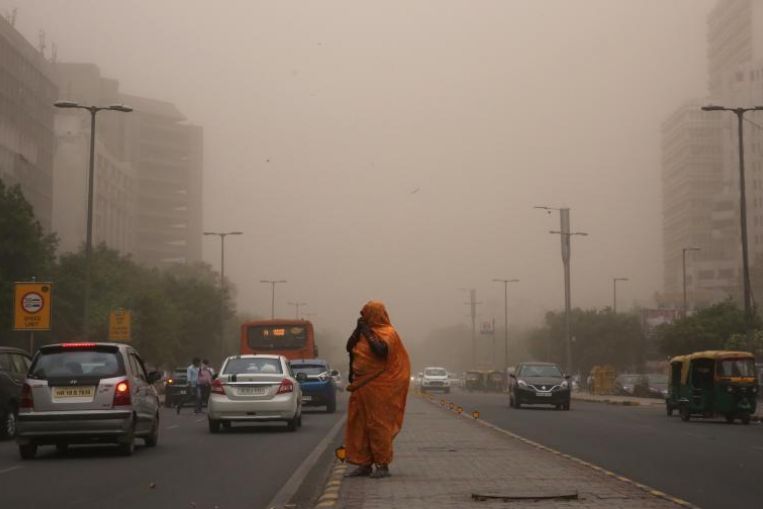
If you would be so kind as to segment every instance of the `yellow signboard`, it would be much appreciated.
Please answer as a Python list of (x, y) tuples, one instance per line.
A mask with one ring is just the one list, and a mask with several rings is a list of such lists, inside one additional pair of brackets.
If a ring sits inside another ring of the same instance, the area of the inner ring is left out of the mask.
[(14, 330), (27, 331), (45, 331), (50, 330), (51, 326), (52, 292), (52, 283), (25, 282), (16, 282), (14, 290)]
[(114, 341), (131, 341), (131, 311), (121, 310), (112, 310), (109, 316), (109, 340)]

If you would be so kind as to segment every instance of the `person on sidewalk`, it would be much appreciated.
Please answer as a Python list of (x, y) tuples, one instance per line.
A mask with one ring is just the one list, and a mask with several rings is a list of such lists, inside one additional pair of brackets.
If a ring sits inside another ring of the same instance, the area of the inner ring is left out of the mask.
[(393, 455), (392, 443), (402, 426), (410, 380), (410, 361), (400, 337), (391, 324), (384, 303), (370, 300), (363, 308), (355, 330), (348, 340), (347, 349), (350, 356), (349, 385), (346, 389), (351, 392), (345, 436), (345, 445), (348, 462), (357, 466), (347, 477), (370, 476), (374, 478), (389, 477), (389, 468)]
[(201, 395), (198, 383), (199, 374), (201, 361), (199, 357), (194, 357), (191, 364), (187, 367), (186, 371), (188, 388), (187, 394), (182, 398), (180, 398), (176, 411), (179, 415), (181, 409), (190, 398), (195, 398), (195, 406), (194, 413), (200, 413), (201, 409)]

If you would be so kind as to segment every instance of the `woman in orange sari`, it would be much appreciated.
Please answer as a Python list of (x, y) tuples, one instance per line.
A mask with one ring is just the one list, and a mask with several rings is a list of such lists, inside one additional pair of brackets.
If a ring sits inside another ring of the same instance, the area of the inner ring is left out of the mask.
[(410, 362), (400, 337), (392, 326), (384, 304), (378, 301), (370, 301), (363, 308), (356, 328), (346, 344), (350, 357), (350, 384), (347, 389), (351, 392), (345, 438), (345, 444), (348, 462), (359, 466), (345, 476), (351, 477), (366, 476), (377, 478), (389, 476), (389, 468), (393, 455), (392, 443), (402, 426), (410, 380)]

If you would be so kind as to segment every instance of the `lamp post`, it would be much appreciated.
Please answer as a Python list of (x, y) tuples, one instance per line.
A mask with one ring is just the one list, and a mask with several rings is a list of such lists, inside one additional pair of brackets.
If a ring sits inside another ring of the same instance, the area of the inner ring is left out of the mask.
[(307, 303), (297, 301), (299, 302), (288, 302), (288, 304), (295, 307), (297, 309), (296, 310), (295, 316), (298, 321), (300, 318), (300, 307), (308, 306), (307, 305)]
[(613, 311), (616, 315), (617, 311), (617, 283), (623, 281), (629, 281), (629, 278), (616, 277), (614, 278), (613, 279)]
[(688, 310), (687, 301), (687, 295), (686, 272), (686, 253), (689, 251), (700, 251), (700, 249), (696, 247), (683, 247), (682, 250), (682, 275), (683, 297), (683, 318), (686, 318)]
[(743, 128), (744, 114), (749, 111), (759, 111), (763, 110), (763, 106), (742, 107), (732, 108), (716, 105), (708, 105), (700, 108), (704, 111), (728, 111), (733, 113), (737, 116), (738, 122), (738, 137), (740, 206), (740, 220), (743, 266), (743, 283), (745, 316), (749, 323), (752, 316), (752, 309), (749, 264), (747, 226), (746, 189), (745, 179), (744, 156), (744, 133)]
[(572, 236), (587, 236), (588, 234), (584, 232), (570, 232), (570, 208), (556, 208), (544, 206), (537, 206), (533, 208), (545, 210), (550, 213), (553, 209), (560, 212), (560, 231), (550, 231), (551, 234), (559, 234), (561, 239), (561, 251), (564, 269), (565, 299), (565, 332), (566, 354), (566, 370), (569, 375), (572, 371), (571, 326), (570, 322), (571, 318), (571, 270), (570, 266), (571, 250), (571, 242), (570, 240)]
[(221, 311), (221, 325), (220, 348), (224, 359), (225, 353), (225, 345), (224, 341), (225, 331), (225, 318), (224, 314), (225, 308), (225, 296), (226, 292), (224, 271), (225, 253), (225, 238), (230, 235), (236, 236), (243, 235), (243, 232), (237, 231), (231, 232), (203, 232), (203, 236), (218, 236), (220, 239), (221, 250), (220, 267), (220, 286), (222, 294)]
[(504, 375), (505, 377), (508, 370), (508, 351), (509, 347), (508, 334), (508, 283), (514, 283), (519, 282), (519, 279), (506, 279), (494, 278), (492, 282), (498, 282), (503, 283), (504, 287), (504, 321), (505, 337), (504, 366)]
[(88, 182), (85, 257), (85, 280), (83, 314), (83, 338), (89, 338), (89, 316), (91, 283), (92, 245), (93, 201), (94, 183), (95, 140), (96, 122), (96, 114), (100, 111), (107, 110), (128, 113), (134, 111), (131, 107), (120, 104), (116, 104), (108, 106), (84, 105), (71, 101), (56, 101), (53, 106), (64, 109), (83, 109), (88, 111), (91, 117), (90, 136), (90, 150), (89, 159)]
[(288, 282), (285, 280), (261, 280), (260, 282), (264, 284), (270, 284), (272, 288), (271, 297), (271, 319), (275, 319), (275, 288), (277, 284), (283, 284)]

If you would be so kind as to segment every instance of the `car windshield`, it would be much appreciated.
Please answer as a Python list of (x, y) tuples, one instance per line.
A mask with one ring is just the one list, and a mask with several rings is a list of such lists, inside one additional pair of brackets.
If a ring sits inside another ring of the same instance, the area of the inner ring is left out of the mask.
[(519, 376), (526, 377), (561, 377), (562, 374), (558, 367), (554, 365), (534, 365), (531, 364), (522, 366)]
[(303, 373), (307, 375), (319, 375), (328, 372), (327, 366), (319, 364), (297, 364), (299, 365), (292, 364), (292, 370), (296, 373)]
[(753, 359), (747, 358), (738, 358), (736, 359), (724, 359), (717, 362), (717, 375), (723, 377), (756, 377), (754, 361)]
[(123, 375), (125, 372), (121, 362), (119, 354), (115, 351), (84, 350), (60, 351), (47, 351), (43, 350), (32, 366), (30, 373), (30, 377), (41, 379), (61, 377), (95, 376), (103, 378), (108, 378)]
[(441, 368), (426, 368), (425, 371), (425, 375), (428, 376), (447, 376), (447, 372), (445, 369)]
[(222, 371), (223, 375), (254, 374), (283, 374), (280, 360), (269, 358), (233, 358), (228, 361)]

